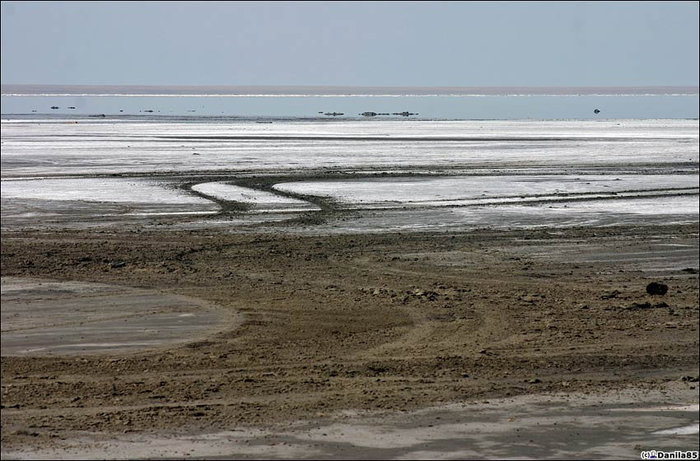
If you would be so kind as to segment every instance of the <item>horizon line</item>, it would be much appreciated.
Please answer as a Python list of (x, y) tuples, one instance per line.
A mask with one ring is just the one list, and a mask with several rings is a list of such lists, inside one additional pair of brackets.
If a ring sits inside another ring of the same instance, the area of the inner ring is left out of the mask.
[(0, 84), (0, 93), (7, 96), (34, 95), (58, 96), (69, 95), (197, 95), (244, 95), (248, 96), (275, 95), (341, 96), (346, 95), (406, 96), (411, 95), (495, 95), (586, 95), (663, 94), (695, 95), (700, 93), (699, 86), (684, 85), (578, 86), (355, 86), (333, 85), (175, 85), (69, 84)]

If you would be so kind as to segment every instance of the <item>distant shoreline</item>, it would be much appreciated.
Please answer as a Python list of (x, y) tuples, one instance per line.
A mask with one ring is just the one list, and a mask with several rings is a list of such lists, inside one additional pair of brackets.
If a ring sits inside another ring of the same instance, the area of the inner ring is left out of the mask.
[(699, 86), (598, 86), (539, 87), (529, 86), (507, 87), (502, 86), (484, 87), (419, 87), (397, 86), (386, 87), (376, 86), (234, 86), (120, 85), (49, 85), (27, 84), (2, 84), (0, 88), (3, 96), (182, 96), (347, 96), (512, 96), (521, 95), (544, 96), (609, 95), (613, 96), (630, 95), (699, 95)]

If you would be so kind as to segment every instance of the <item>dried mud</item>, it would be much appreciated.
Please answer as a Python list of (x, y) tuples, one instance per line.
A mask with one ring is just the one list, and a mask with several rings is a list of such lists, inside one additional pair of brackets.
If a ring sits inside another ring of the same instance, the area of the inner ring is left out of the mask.
[[(165, 430), (214, 431), (314, 418), (344, 410), (408, 410), (448, 403), (531, 394), (590, 392), (628, 388), (659, 389), (671, 381), (694, 387), (698, 372), (698, 264), (657, 265), (671, 244), (698, 250), (698, 224), (537, 230), (313, 236), (277, 234), (230, 234), (204, 229), (195, 232), (103, 229), (2, 231), (1, 275), (100, 283), (150, 289), (199, 299), (244, 316), (241, 324), (180, 346), (131, 353), (52, 357), (2, 356), (2, 449), (49, 447), (77, 430), (107, 434), (146, 433)], [(669, 286), (665, 296), (649, 296), (644, 288), (654, 280)], [(619, 258), (621, 254), (635, 254), (633, 261)], [(560, 257), (564, 246), (571, 256)]]

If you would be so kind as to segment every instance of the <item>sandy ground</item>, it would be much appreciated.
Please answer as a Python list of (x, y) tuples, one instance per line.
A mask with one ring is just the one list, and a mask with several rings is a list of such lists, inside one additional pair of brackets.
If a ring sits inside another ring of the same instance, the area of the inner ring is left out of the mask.
[(69, 440), (60, 439), (51, 447), (38, 450), (18, 450), (7, 453), (8, 457), (20, 459), (97, 459), (112, 458), (125, 459), (163, 457), (172, 458), (218, 458), (251, 459), (255, 458), (360, 459), (462, 459), (487, 458), (510, 459), (598, 459), (602, 458), (639, 459), (642, 451), (698, 450), (698, 405), (687, 405), (682, 402), (697, 399), (697, 391), (678, 383), (668, 383), (659, 390), (632, 390), (586, 394), (530, 395), (432, 407), (420, 410), (397, 412), (342, 412), (331, 416), (264, 427), (241, 427), (231, 430), (191, 434), (181, 432), (108, 434), (92, 432), (75, 432)]
[[(4, 286), (14, 280), (102, 284), (190, 299), (242, 320), (218, 324), (208, 335), (165, 347), (127, 351), (100, 350), (54, 356), (6, 352), (3, 332), (2, 375), (2, 448), (3, 458), (62, 457), (313, 457), (390, 458), (553, 457), (638, 457), (640, 449), (697, 449), (697, 425), (698, 329), (698, 224), (555, 229), (311, 236), (287, 233), (231, 234), (219, 230), (165, 231), (134, 226), (71, 230), (3, 230), (1, 266)], [(50, 297), (15, 290), (11, 302), (52, 304)], [(649, 296), (644, 288), (654, 280), (670, 287), (664, 296)], [(84, 300), (85, 291), (60, 294)]]

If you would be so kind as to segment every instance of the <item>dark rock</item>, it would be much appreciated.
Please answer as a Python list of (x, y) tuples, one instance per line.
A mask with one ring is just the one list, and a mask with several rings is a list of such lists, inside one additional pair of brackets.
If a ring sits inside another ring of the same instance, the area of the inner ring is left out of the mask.
[(427, 300), (432, 302), (437, 300), (439, 296), (439, 294), (433, 291), (426, 291), (418, 289), (416, 289), (410, 293), (417, 297), (427, 299)]
[(645, 302), (643, 303), (632, 303), (632, 305), (628, 307), (622, 309), (631, 310), (650, 309), (655, 308), (668, 308), (669, 306), (668, 304), (664, 302), (653, 304), (649, 302)]
[(627, 309), (633, 310), (644, 309), (648, 309), (652, 308), (652, 307), (651, 303), (647, 302), (643, 302), (645, 303), (634, 303)]
[(364, 112), (360, 114), (360, 115), (368, 117), (378, 116), (376, 112)]
[(51, 106), (51, 109), (55, 110), (60, 108), (58, 107), (60, 106)]
[(595, 109), (593, 112), (595, 113), (593, 114), (599, 114), (600, 112), (600, 110), (599, 109)]
[(605, 294), (601, 296), (601, 299), (610, 299), (615, 298), (622, 293), (618, 290), (613, 290), (612, 292)]
[(668, 286), (666, 284), (658, 282), (651, 282), (651, 283), (647, 285), (646, 290), (647, 293), (651, 295), (664, 295), (666, 294), (668, 290)]

